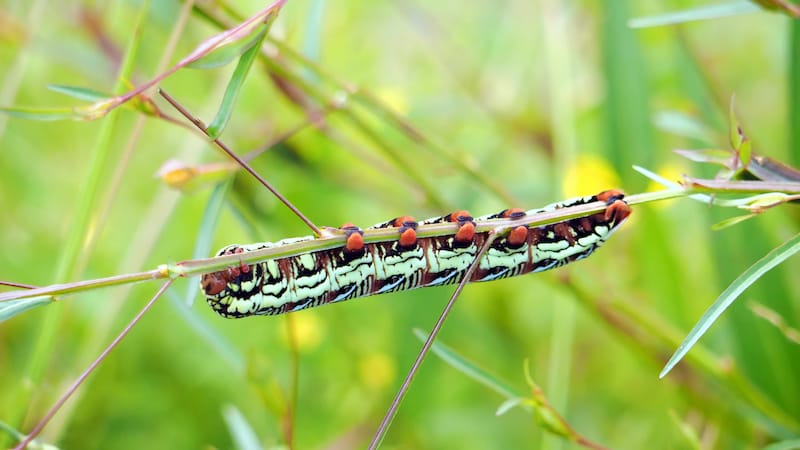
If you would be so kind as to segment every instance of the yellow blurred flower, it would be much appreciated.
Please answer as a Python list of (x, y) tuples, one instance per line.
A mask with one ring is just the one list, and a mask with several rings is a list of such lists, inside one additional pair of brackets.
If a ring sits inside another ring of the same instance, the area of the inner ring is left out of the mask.
[(619, 177), (609, 163), (604, 159), (596, 155), (588, 154), (580, 154), (574, 164), (567, 168), (562, 181), (562, 191), (566, 197), (570, 197), (594, 194), (608, 189), (619, 188), (621, 183)]
[[(657, 169), (655, 173), (669, 181), (680, 182), (683, 180), (683, 174), (685, 173), (685, 169), (675, 165), (668, 164)], [(663, 190), (667, 188), (658, 182), (651, 180), (648, 185), (646, 191), (650, 192)], [(664, 202), (656, 202), (660, 204)]]
[(407, 96), (400, 91), (396, 89), (384, 88), (386, 89), (379, 89), (375, 94), (386, 106), (397, 114), (404, 115), (408, 112), (409, 106), (408, 108)]
[(233, 174), (239, 167), (237, 164), (229, 162), (208, 163), (204, 164), (192, 165), (178, 160), (172, 159), (164, 163), (157, 174), (165, 184), (174, 189), (179, 190), (185, 193), (191, 193), (205, 187), (211, 186), (218, 183)]
[[(318, 347), (323, 337), (324, 333), (323, 325), (314, 311), (307, 311), (300, 314), (294, 314), (287, 316), (287, 320), (291, 322), (287, 324), (288, 329), (294, 334), (298, 351), (309, 351)], [(284, 329), (278, 334), (283, 342), (288, 346), (288, 336)]]
[[(667, 164), (655, 170), (655, 173), (667, 180), (675, 182), (681, 182), (683, 179), (683, 174), (685, 173), (685, 169), (675, 165)], [(667, 189), (667, 187), (655, 181), (651, 180), (648, 184), (646, 191), (651, 192)], [(655, 202), (648, 206), (658, 209), (663, 209), (675, 203), (673, 202)]]
[(375, 390), (381, 390), (390, 384), (394, 380), (396, 369), (393, 360), (383, 353), (373, 353), (361, 358), (358, 365), (359, 375), (362, 385)]

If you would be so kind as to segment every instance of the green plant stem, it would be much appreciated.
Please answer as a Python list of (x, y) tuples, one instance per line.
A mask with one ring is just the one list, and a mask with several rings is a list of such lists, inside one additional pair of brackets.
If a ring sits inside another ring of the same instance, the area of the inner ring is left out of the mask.
[[(164, 264), (153, 270), (84, 281), (0, 293), (0, 302), (70, 294), (105, 287), (161, 278), (189, 277), (212, 272), (243, 263), (251, 264), (268, 259), (288, 257), (307, 252), (320, 251), (340, 247), (346, 239), (343, 231), (336, 229), (327, 229), (324, 237), (245, 253), (191, 260), (168, 265)], [(531, 215), (515, 220), (476, 221), (476, 232), (484, 232), (492, 230), (506, 230), (520, 225), (539, 226), (554, 223), (603, 211), (608, 206), (603, 202), (595, 202)], [(691, 192), (682, 190), (667, 190), (658, 192), (638, 194), (626, 198), (629, 204), (638, 204), (688, 196)], [(453, 224), (441, 223), (437, 224), (420, 225), (417, 230), (417, 236), (421, 238), (453, 234)], [(391, 241), (397, 239), (397, 230), (390, 228), (364, 230), (364, 242), (369, 243)]]
[[(719, 358), (713, 355), (701, 345), (696, 345), (686, 357), (689, 364), (711, 379), (720, 380), (724, 388), (734, 395), (738, 394), (745, 399), (747, 403), (775, 423), (794, 432), (800, 431), (800, 424), (797, 419), (789, 416), (778, 407), (736, 370), (726, 368)], [(626, 319), (625, 326), (634, 326), (635, 330), (624, 330), (616, 323), (601, 313), (600, 317), (614, 329), (618, 331), (637, 347), (644, 347), (651, 352), (644, 352), (654, 364), (660, 364), (663, 356), (663, 348), (676, 348), (682, 341), (684, 337), (681, 332), (654, 316), (650, 315), (626, 302), (617, 301), (612, 304), (614, 312), (620, 314)], [(573, 290), (580, 300), (598, 312), (603, 309), (591, 295), (580, 290)], [(659, 346), (650, 345), (644, 346), (641, 336), (658, 341)]]
[[(76, 276), (84, 269), (77, 264), (83, 251), (89, 251), (99, 231), (90, 226), (95, 213), (95, 206), (99, 200), (107, 162), (114, 148), (110, 143), (119, 117), (117, 113), (110, 116), (102, 125), (93, 149), (90, 151), (91, 157), (90, 167), (69, 233), (66, 239), (66, 244), (59, 258), (54, 279), (63, 280)], [(62, 310), (58, 308), (51, 308), (44, 317), (36, 343), (30, 357), (26, 373), (30, 381), (28, 385), (35, 389), (41, 381), (46, 368), (55, 354), (53, 350)], [(125, 81), (130, 78), (138, 48), (139, 33), (135, 31), (129, 41), (124, 60), (119, 72), (114, 92), (121, 92), (125, 87)], [(32, 406), (31, 399), (35, 391), (21, 390), (18, 395), (22, 397), (11, 403)], [(140, 30), (150, 3), (146, 1), (141, 5), (134, 30)], [(11, 423), (16, 424), (23, 413), (19, 410), (19, 416), (12, 419)]]

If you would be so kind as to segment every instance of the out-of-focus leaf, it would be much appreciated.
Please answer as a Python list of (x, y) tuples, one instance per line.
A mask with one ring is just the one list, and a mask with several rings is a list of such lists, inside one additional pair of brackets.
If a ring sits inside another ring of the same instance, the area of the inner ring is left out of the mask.
[[(37, 439), (35, 439), (26, 445), (26, 450), (59, 450), (59, 448), (55, 446), (41, 442)], [(4, 430), (10, 435), (14, 437), (17, 441), (21, 442), (26, 436), (26, 435), (20, 432), (1, 420), (0, 423), (0, 429)]]
[(538, 404), (534, 406), (534, 417), (538, 425), (551, 433), (568, 439), (573, 441), (574, 433), (564, 421), (560, 415), (547, 404)]
[(792, 196), (779, 192), (775, 192), (771, 193), (768, 193), (752, 197), (750, 202), (744, 205), (739, 206), (739, 208), (749, 210), (758, 213), (770, 208), (790, 201), (797, 196)]
[(210, 185), (219, 183), (232, 175), (238, 168), (237, 164), (227, 162), (196, 165), (190, 165), (177, 160), (171, 159), (164, 163), (157, 173), (157, 175), (164, 183), (172, 188), (187, 193), (192, 193), (200, 190)]
[(732, 157), (732, 153), (730, 150), (716, 149), (701, 149), (695, 150), (675, 149), (674, 152), (692, 161), (706, 163), (711, 163), (720, 165), (729, 168)]
[(714, 140), (714, 133), (705, 124), (693, 117), (679, 111), (659, 111), (653, 117), (653, 121), (656, 127), (667, 132), (680, 136), (711, 142)]
[(209, 125), (206, 130), (210, 138), (215, 139), (220, 136), (229, 120), (242, 86), (252, 66), (253, 61), (257, 58), (260, 52), (262, 43), (267, 32), (267, 28), (265, 26), (255, 38), (249, 49), (247, 49), (241, 57), (226, 88), (221, 105), (215, 117)]
[(689, 448), (696, 450), (700, 450), (702, 448), (696, 431), (690, 424), (681, 419), (675, 411), (670, 411), (669, 415), (672, 420), (676, 425), (681, 434), (686, 440), (689, 445)]
[(758, 215), (756, 214), (748, 214), (746, 215), (738, 216), (726, 219), (719, 222), (711, 226), (711, 230), (718, 231), (735, 225), (750, 219)]
[(753, 313), (767, 321), (778, 329), (786, 338), (789, 341), (800, 345), (800, 330), (789, 326), (782, 316), (781, 316), (775, 311), (763, 305), (756, 303), (754, 303), (749, 305)]
[(240, 411), (235, 406), (227, 405), (223, 411), (223, 415), (236, 447), (239, 450), (262, 450), (262, 447), (257, 436), (252, 427)]
[(52, 302), (51, 297), (36, 297), (24, 299), (14, 300), (0, 303), (0, 322), (7, 320), (23, 312)]
[(679, 24), (694, 21), (717, 19), (730, 16), (748, 14), (762, 11), (759, 6), (749, 1), (739, 1), (735, 2), (704, 6), (681, 11), (677, 11), (649, 17), (635, 18), (628, 21), (628, 26), (632, 28), (643, 28)]
[(215, 68), (226, 64), (244, 53), (263, 40), (262, 34), (269, 30), (273, 20), (285, 1), (277, 1), (272, 5), (266, 8), (236, 27), (222, 32), (206, 40), (196, 47), (194, 51), (180, 62), (179, 66), (183, 65), (197, 69)]
[(94, 102), (110, 98), (113, 96), (89, 88), (54, 84), (47, 85), (48, 89), (68, 96), (74, 98), (90, 102)]
[[(509, 399), (522, 397), (505, 383), (495, 377), (466, 359), (447, 346), (435, 341), (430, 350), (444, 361), (453, 367), (471, 378), (488, 387), (494, 391)], [(414, 335), (423, 342), (427, 339), (427, 336), (422, 330), (414, 329)]]
[(750, 267), (735, 280), (718, 298), (708, 309), (686, 337), (659, 375), (661, 379), (678, 363), (711, 326), (716, 320), (741, 294), (744, 290), (755, 282), (764, 274), (779, 264), (800, 251), (800, 233), (773, 250)]
[(508, 399), (501, 404), (498, 408), (495, 413), (496, 416), (500, 416), (517, 406), (526, 405), (530, 406), (530, 400), (526, 398), (520, 397)]
[[(207, 202), (200, 222), (193, 254), (193, 259), (207, 257), (211, 252), (211, 244), (221, 211), (226, 202), (226, 197), (232, 184), (232, 178), (228, 178), (227, 182), (219, 183), (212, 192)], [(187, 287), (187, 289), (184, 305), (191, 306), (199, 288), (198, 283), (193, 283)]]
[(735, 112), (735, 96), (732, 95), (729, 108), (729, 126), (730, 142), (732, 147), (736, 152), (738, 159), (733, 169), (737, 171), (748, 167), (751, 156), (751, 141), (744, 132)]
[(728, 117), (729, 139), (732, 149), (738, 149), (741, 144), (743, 135), (740, 124), (735, 112), (735, 95), (732, 95), (729, 105)]
[[(256, 28), (250, 29), (247, 35), (234, 39), (235, 35), (216, 46), (205, 55), (188, 63), (185, 67), (196, 69), (210, 69), (220, 67), (226, 65), (247, 52), (263, 39), (262, 34), (267, 29), (261, 24)], [(215, 39), (218, 35), (210, 39)]]
[(762, 450), (793, 450), (800, 449), (800, 439), (790, 439), (792, 440), (787, 440), (773, 443), (762, 448)]
[(72, 120), (83, 120), (84, 116), (78, 113), (72, 108), (67, 107), (63, 108), (40, 108), (18, 107), (0, 107), (0, 112), (13, 117), (43, 121)]
[(748, 168), (751, 160), (751, 156), (752, 142), (747, 136), (743, 136), (743, 140), (740, 145), (738, 149), (739, 156), (739, 160), (742, 168)]

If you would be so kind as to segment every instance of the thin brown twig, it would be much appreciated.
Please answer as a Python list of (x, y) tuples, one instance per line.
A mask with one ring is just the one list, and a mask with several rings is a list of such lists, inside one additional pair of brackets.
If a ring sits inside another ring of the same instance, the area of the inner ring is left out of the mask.
[(152, 307), (155, 303), (171, 285), (175, 279), (168, 279), (151, 299), (137, 314), (120, 333), (101, 353), (72, 384), (24, 439), (16, 446), (14, 450), (24, 450), (39, 434), (52, 418), (88, 377), (131, 330)]
[(374, 450), (378, 448), (390, 425), (409, 387), (431, 347), (456, 301), (465, 286), (479, 265), (484, 255), (498, 235), (503, 229), (490, 230), (486, 240), (477, 253), (474, 260), (465, 273), (438, 318), (428, 337), (419, 352), (412, 366), (395, 396), (367, 449)]
[(18, 288), (23, 289), (33, 289), (37, 288), (37, 286), (20, 283), (13, 282), (7, 281), (0, 281), (0, 286), (5, 286)]
[(259, 174), (242, 158), (237, 155), (225, 144), (218, 138), (211, 138), (204, 123), (198, 118), (194, 116), (187, 110), (175, 99), (162, 89), (159, 89), (158, 93), (189, 121), (190, 121), (201, 131), (219, 148), (256, 179), (310, 228), (315, 236), (319, 237), (323, 236), (323, 232), (307, 217), (283, 195)]

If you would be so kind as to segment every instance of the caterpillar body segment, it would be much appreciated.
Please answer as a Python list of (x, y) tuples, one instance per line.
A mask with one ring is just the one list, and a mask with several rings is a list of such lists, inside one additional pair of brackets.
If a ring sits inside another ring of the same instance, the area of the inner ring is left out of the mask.
[[(402, 216), (370, 228), (398, 228), (398, 240), (364, 244), (362, 230), (348, 223), (342, 227), (347, 237), (345, 246), (268, 260), (250, 265), (244, 264), (202, 276), (201, 285), (210, 306), (223, 317), (236, 318), (257, 315), (275, 315), (360, 297), (425, 287), (459, 283), (488, 237), (490, 232), (476, 232), (475, 223), (496, 220), (516, 219), (556, 209), (599, 201), (607, 203), (606, 211), (542, 226), (517, 226), (495, 239), (481, 259), (477, 269), (470, 278), (470, 282), (488, 281), (552, 269), (589, 256), (622, 224), (631, 212), (620, 191), (613, 190), (546, 206), (536, 210), (507, 209), (499, 213), (473, 218), (465, 210), (415, 223), (412, 217)], [(315, 239), (307, 236), (287, 239), (278, 242), (228, 246), (219, 251), (218, 255), (241, 253)], [(453, 222), (456, 226), (453, 235), (420, 238), (415, 235), (418, 225)]]

